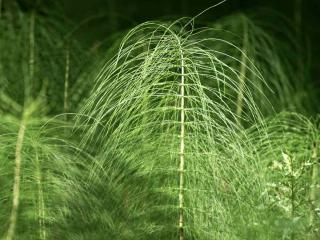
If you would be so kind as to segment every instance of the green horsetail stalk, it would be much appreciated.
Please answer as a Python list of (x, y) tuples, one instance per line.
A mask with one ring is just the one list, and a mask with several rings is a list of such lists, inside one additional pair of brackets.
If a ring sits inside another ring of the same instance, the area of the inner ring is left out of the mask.
[(185, 148), (184, 144), (185, 144), (184, 140), (185, 136), (185, 88), (184, 90), (185, 84), (185, 73), (184, 60), (182, 50), (181, 53), (181, 82), (180, 86), (181, 90), (180, 92), (181, 96), (181, 104), (180, 102), (181, 110), (181, 117), (180, 122), (181, 120), (180, 139), (180, 165), (179, 170), (180, 174), (179, 179), (180, 180), (179, 187), (179, 225), (180, 233), (179, 231), (180, 239), (180, 240), (184, 240), (184, 221), (183, 217), (184, 199), (184, 172), (185, 166), (184, 168), (185, 162)]
[[(75, 179), (81, 176), (79, 169), (85, 167), (86, 157), (82, 156), (75, 140), (70, 136), (72, 125), (68, 122), (61, 120), (65, 116), (53, 116), (57, 108), (63, 111), (63, 80), (69, 68), (56, 61), (55, 56), (59, 56), (58, 52), (63, 40), (58, 38), (58, 30), (55, 21), (50, 21), (50, 25), (39, 15), (33, 10), (29, 13), (24, 13), (14, 3), (7, 5), (0, 22), (1, 33), (0, 44), (1, 51), (0, 60), (0, 176), (1, 187), (0, 210), (0, 238), (5, 240), (20, 239), (63, 239), (69, 231), (63, 229), (64, 222), (69, 211), (71, 196), (79, 193), (80, 187)], [(53, 91), (56, 96), (61, 88), (61, 102), (52, 102)], [(65, 64), (68, 65), (68, 59), (67, 54)]]
[[(16, 228), (18, 209), (19, 209), (20, 193), (21, 170), (22, 160), (22, 153), (21, 155), (25, 133), (27, 118), (25, 111), (23, 111), (17, 139), (15, 154), (15, 160), (14, 179), (12, 207), (9, 227), (6, 239), (11, 240), (14, 238)], [(33, 10), (30, 19), (29, 42), (29, 75), (25, 84), (24, 109), (30, 103), (28, 98), (30, 95), (30, 91), (29, 87), (34, 80), (34, 76), (35, 52), (34, 54), (35, 48), (35, 39), (34, 35), (35, 27), (35, 14)]]
[(9, 223), (9, 227), (7, 235), (6, 240), (11, 240), (14, 238), (16, 227), (20, 196), (20, 190), (21, 172), (22, 154), (21, 154), (25, 132), (26, 125), (25, 124), (25, 116), (23, 116), (20, 124), (17, 141), (16, 145), (15, 156), (15, 160), (14, 179), (13, 194), (12, 207), (10, 219)]

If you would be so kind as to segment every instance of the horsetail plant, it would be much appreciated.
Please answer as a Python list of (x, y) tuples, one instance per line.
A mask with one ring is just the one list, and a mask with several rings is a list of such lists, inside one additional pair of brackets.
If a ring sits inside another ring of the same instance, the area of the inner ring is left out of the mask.
[[(6, 11), (0, 22), (1, 35), (0, 44), (1, 51), (0, 60), (0, 97), (0, 171), (1, 197), (0, 220), (1, 224), (0, 237), (7, 240), (18, 239), (52, 239), (63, 235), (58, 231), (53, 231), (60, 223), (68, 212), (68, 202), (78, 187), (75, 178), (81, 175), (79, 172), (80, 166), (84, 163), (78, 149), (68, 136), (71, 128), (69, 123), (64, 122), (58, 117), (52, 118), (48, 113), (52, 112), (53, 104), (48, 104), (47, 100), (48, 90), (55, 86), (54, 82), (60, 77), (59, 64), (45, 57), (55, 52), (46, 53), (41, 47), (45, 46), (49, 47), (60, 41), (54, 33), (47, 30), (46, 23), (42, 18), (38, 18), (35, 11), (24, 13), (20, 11)], [(57, 70), (50, 75), (46, 72), (49, 68)]]
[[(127, 170), (131, 173), (124, 177), (133, 179), (139, 176), (145, 180), (138, 189), (133, 187), (138, 203), (131, 216), (143, 215), (145, 220), (145, 232), (140, 239), (211, 239), (232, 238), (238, 233), (231, 226), (235, 217), (243, 211), (251, 211), (249, 205), (249, 196), (260, 191), (249, 191), (249, 186), (259, 178), (254, 174), (256, 165), (250, 164), (251, 158), (241, 149), (242, 130), (237, 123), (237, 115), (231, 110), (237, 100), (232, 99), (232, 93), (237, 92), (239, 88), (237, 81), (240, 73), (218, 58), (220, 55), (208, 45), (222, 40), (213, 38), (199, 38), (207, 29), (194, 29), (192, 20), (181, 19), (171, 24), (149, 22), (142, 24), (130, 31), (124, 39), (116, 56), (105, 64), (96, 79), (96, 84), (89, 98), (79, 113), (79, 122), (84, 121), (88, 127), (84, 141), (84, 145), (98, 144), (99, 164), (92, 169), (92, 182), (96, 182), (101, 174), (112, 183), (128, 182), (116, 173)], [(247, 113), (245, 120), (260, 119), (260, 115), (256, 108), (247, 84), (243, 100), (252, 111)], [(240, 225), (255, 219), (253, 210), (249, 219), (236, 217)], [(154, 201), (148, 202), (150, 194), (154, 195)], [(119, 239), (126, 238), (120, 235)]]
[[(313, 102), (316, 92), (309, 81), (306, 69), (309, 67), (301, 61), (298, 64), (291, 59), (296, 59), (305, 58), (303, 53), (297, 51), (301, 48), (300, 40), (294, 37), (294, 30), (284, 18), (275, 13), (268, 11), (260, 11), (261, 14), (268, 15), (272, 20), (268, 21), (262, 21), (257, 19), (256, 15), (248, 13), (240, 13), (224, 17), (220, 20), (216, 21), (212, 26), (216, 30), (215, 35), (239, 47), (240, 49), (230, 47), (222, 42), (215, 48), (223, 50), (233, 56), (239, 56), (235, 59), (229, 58), (227, 63), (240, 71), (241, 75), (239, 82), (239, 86), (246, 85), (246, 78), (250, 79), (260, 91), (254, 95), (256, 104), (264, 115), (272, 115), (277, 112), (286, 111), (294, 111), (311, 115), (317, 113), (317, 108)], [(245, 90), (240, 87), (239, 91), (237, 95), (238, 100), (235, 112), (240, 116), (246, 109), (242, 95)], [(247, 64), (251, 68), (256, 67), (258, 71), (263, 77), (268, 86), (258, 78), (256, 78), (257, 74), (252, 74), (246, 71)], [(283, 26), (287, 26), (284, 31), (270, 22), (273, 20)], [(280, 34), (281, 31), (281, 37), (274, 37)], [(299, 56), (295, 56), (296, 51)]]
[[(108, 49), (95, 46), (87, 52), (74, 38), (81, 25), (69, 32), (55, 17), (45, 19), (35, 10), (23, 12), (13, 3), (6, 3), (3, 13), (0, 1), (0, 238), (5, 240), (22, 239), (132, 240), (167, 239), (191, 240), (282, 239), (318, 239), (320, 235), (319, 122), (299, 114), (313, 115), (318, 111), (311, 99), (315, 92), (305, 79), (303, 61), (293, 62), (297, 44), (289, 27), (281, 39), (273, 36), (277, 28), (267, 20), (259, 21), (253, 16), (243, 13), (229, 16), (210, 24), (210, 28), (196, 28), (195, 18), (183, 18), (173, 22), (146, 22), (135, 27)], [(287, 113), (282, 110), (296, 111), (300, 113)]]

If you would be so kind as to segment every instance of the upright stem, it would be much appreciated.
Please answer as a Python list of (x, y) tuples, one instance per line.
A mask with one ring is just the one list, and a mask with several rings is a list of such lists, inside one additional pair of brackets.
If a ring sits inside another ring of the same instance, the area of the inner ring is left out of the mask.
[[(66, 113), (68, 112), (68, 97), (69, 81), (70, 63), (70, 55), (69, 44), (67, 44), (65, 55), (65, 73), (64, 90), (64, 113)], [(67, 115), (65, 114), (65, 120), (67, 120)]]
[[(295, 180), (293, 172), (293, 170), (290, 176), (291, 194), (290, 198), (291, 196), (291, 219), (293, 222), (293, 220), (295, 216)], [(295, 234), (294, 229), (292, 229), (291, 234), (291, 240), (294, 240), (295, 238)], [(290, 157), (291, 165), (292, 166), (293, 166), (292, 164), (292, 160)]]
[(239, 90), (237, 100), (237, 105), (236, 114), (238, 118), (238, 125), (242, 124), (241, 123), (241, 117), (243, 109), (243, 104), (244, 92), (246, 75), (247, 67), (247, 55), (246, 57), (247, 52), (246, 50), (248, 43), (248, 36), (246, 23), (244, 23), (244, 30), (243, 43), (241, 59), (240, 73), (239, 80)]
[(17, 221), (18, 209), (19, 209), (20, 191), (21, 170), (22, 154), (22, 150), (25, 133), (26, 127), (26, 123), (27, 115), (25, 109), (27, 105), (27, 101), (29, 100), (31, 92), (31, 84), (33, 80), (34, 76), (34, 69), (35, 51), (34, 53), (35, 45), (34, 27), (35, 25), (35, 13), (34, 10), (31, 14), (30, 22), (29, 41), (29, 45), (30, 49), (29, 54), (29, 75), (25, 84), (24, 89), (25, 87), (24, 104), (22, 114), (22, 120), (21, 118), (18, 134), (15, 151), (15, 161), (14, 176), (13, 195), (11, 215), (10, 215), (8, 232), (7, 233), (6, 240), (11, 240), (14, 238)]
[(39, 239), (44, 240), (46, 239), (46, 232), (44, 223), (45, 211), (44, 199), (43, 192), (42, 183), (42, 179), (40, 163), (38, 155), (38, 153), (36, 153), (36, 159), (37, 165), (36, 174), (38, 193), (38, 213), (39, 231)]
[(34, 76), (35, 68), (34, 70), (35, 62), (35, 13), (36, 12), (32, 11), (30, 19), (29, 34), (29, 74), (28, 79), (25, 83), (25, 87), (24, 85), (25, 91), (25, 101), (29, 100), (29, 99), (31, 96), (31, 92), (33, 85), (34, 80)]
[[(296, 205), (295, 204), (296, 195), (295, 190), (295, 183), (294, 168), (293, 161), (292, 157), (289, 156), (289, 153), (284, 153), (282, 154), (284, 163), (285, 163), (289, 173), (289, 177), (288, 182), (289, 180), (290, 196), (290, 201), (291, 207), (290, 216), (289, 216), (292, 222), (295, 216)], [(290, 239), (293, 240), (294, 240), (295, 236), (295, 233), (293, 227), (291, 230)]]
[(185, 71), (184, 60), (182, 51), (180, 51), (181, 53), (181, 77), (180, 90), (181, 100), (180, 104), (181, 112), (180, 116), (181, 120), (180, 139), (180, 154), (179, 152), (180, 157), (179, 178), (180, 181), (179, 186), (179, 238), (180, 240), (184, 240), (184, 214), (183, 216), (184, 210), (183, 212), (184, 204), (184, 175), (185, 153)]
[(319, 163), (317, 153), (317, 145), (318, 144), (314, 143), (312, 149), (312, 164), (313, 162), (312, 169), (311, 177), (310, 196), (310, 226), (312, 227), (314, 223), (314, 217), (315, 212), (314, 210), (316, 207), (316, 200), (317, 187), (319, 171), (318, 167)]
[(14, 237), (17, 220), (17, 217), (19, 205), (20, 189), (21, 169), (22, 153), (22, 149), (25, 132), (26, 126), (25, 122), (25, 118), (23, 115), (19, 128), (17, 142), (16, 141), (15, 158), (14, 179), (13, 194), (12, 209), (9, 222), (9, 227), (8, 232), (6, 238), (6, 240), (12, 240)]
[[(295, 190), (295, 183), (294, 168), (293, 161), (292, 157), (289, 156), (289, 154), (284, 154), (286, 155), (283, 155), (285, 159), (286, 160), (284, 161), (289, 163), (288, 168), (290, 175), (290, 187), (291, 193), (290, 197), (291, 205), (291, 212), (290, 217), (292, 221), (294, 220), (296, 207), (295, 202), (296, 195)], [(295, 239), (295, 234), (294, 229), (291, 229), (291, 234), (290, 239), (293, 240)]]

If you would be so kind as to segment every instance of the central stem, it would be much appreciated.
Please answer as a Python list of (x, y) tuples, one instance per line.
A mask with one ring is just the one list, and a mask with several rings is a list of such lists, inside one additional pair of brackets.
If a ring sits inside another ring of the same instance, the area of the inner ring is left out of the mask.
[(181, 100), (180, 104), (181, 112), (180, 116), (181, 120), (180, 137), (180, 150), (179, 154), (180, 156), (179, 177), (179, 238), (180, 240), (184, 240), (184, 217), (183, 213), (184, 203), (184, 174), (185, 154), (184, 156), (185, 150), (185, 144), (184, 140), (185, 136), (185, 97), (185, 84), (185, 75), (184, 77), (185, 71), (184, 60), (183, 55), (181, 50), (181, 77), (180, 90)]
[(65, 55), (65, 74), (64, 91), (64, 108), (65, 120), (67, 120), (67, 116), (66, 114), (68, 111), (68, 98), (69, 80), (70, 62), (70, 55), (69, 48), (69, 44), (67, 44)]
[(12, 208), (9, 221), (9, 226), (6, 238), (6, 240), (11, 240), (14, 238), (17, 221), (20, 197), (20, 187), (21, 173), (22, 151), (24, 138), (25, 134), (27, 118), (28, 115), (25, 109), (30, 96), (31, 96), (31, 92), (32, 84), (34, 76), (35, 48), (35, 38), (34, 34), (35, 26), (35, 13), (36, 12), (32, 11), (30, 19), (29, 45), (30, 49), (29, 62), (29, 75), (27, 79), (24, 83), (24, 89), (25, 93), (24, 98), (24, 104), (22, 113), (22, 117), (20, 122), (15, 151), (15, 158), (14, 179), (12, 203)]
[(24, 99), (25, 97), (25, 101), (24, 105), (27, 105), (28, 101), (29, 101), (31, 96), (32, 96), (32, 88), (34, 87), (35, 79), (34, 81), (35, 67), (35, 11), (32, 11), (31, 14), (30, 18), (29, 35), (29, 75), (26, 80), (28, 80), (23, 84), (25, 84), (24, 88), (25, 94)]
[(38, 213), (39, 233), (39, 239), (41, 240), (45, 240), (46, 238), (45, 219), (45, 209), (42, 182), (42, 178), (40, 161), (39, 159), (38, 152), (36, 152), (36, 161), (37, 165), (36, 170), (36, 176), (38, 192)]
[[(291, 201), (291, 221), (292, 219), (292, 222), (295, 217), (296, 204), (295, 203), (296, 198), (295, 187), (296, 183), (295, 180), (294, 171), (293, 158), (288, 155), (287, 156), (288, 160), (290, 164), (290, 179), (291, 197), (290, 195)], [(293, 240), (295, 239), (295, 232), (296, 231), (292, 230), (290, 239)]]
[(20, 190), (21, 170), (22, 153), (22, 149), (26, 126), (24, 116), (21, 121), (18, 133), (18, 137), (17, 139), (15, 153), (15, 160), (14, 177), (13, 196), (12, 205), (12, 209), (10, 217), (8, 233), (7, 234), (6, 240), (12, 240), (14, 236), (17, 221), (17, 217), (19, 205)]
[(241, 122), (241, 117), (243, 109), (243, 104), (244, 92), (246, 75), (247, 67), (247, 55), (246, 57), (247, 52), (246, 47), (247, 49), (248, 41), (248, 36), (246, 23), (244, 20), (244, 28), (243, 45), (242, 49), (241, 60), (240, 64), (241, 64), (240, 68), (239, 83), (239, 90), (237, 100), (237, 105), (236, 114), (238, 118), (238, 123), (240, 126)]

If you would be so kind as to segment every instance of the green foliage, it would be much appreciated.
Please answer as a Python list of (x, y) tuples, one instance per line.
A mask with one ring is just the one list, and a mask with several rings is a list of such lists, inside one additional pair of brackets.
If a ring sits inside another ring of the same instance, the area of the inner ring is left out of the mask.
[[(84, 141), (85, 145), (98, 144), (100, 160), (93, 170), (93, 176), (103, 174), (120, 192), (122, 184), (125, 188), (120, 195), (139, 196), (136, 200), (132, 196), (128, 204), (132, 204), (129, 219), (149, 227), (138, 231), (146, 231), (139, 236), (140, 239), (172, 239), (182, 235), (189, 239), (209, 239), (227, 236), (231, 239), (235, 238), (238, 229), (233, 229), (233, 219), (237, 218), (239, 226), (246, 224), (256, 216), (250, 209), (250, 202), (256, 192), (248, 188), (258, 179), (254, 173), (256, 169), (241, 147), (242, 135), (237, 123), (238, 118), (229, 106), (236, 103), (229, 95), (238, 90), (237, 82), (239, 75), (216, 56), (215, 51), (206, 46), (218, 39), (212, 38), (197, 38), (201, 35), (192, 26), (192, 21), (185, 26), (182, 19), (170, 25), (159, 23), (145, 23), (130, 31), (122, 43), (118, 54), (107, 63), (97, 78), (95, 88), (80, 113), (80, 117), (85, 116), (85, 123), (89, 127)], [(244, 100), (250, 107), (252, 118), (259, 118), (259, 113), (254, 111), (256, 108), (248, 90)], [(134, 235), (130, 237), (117, 234), (119, 239), (135, 239)], [(236, 217), (243, 212), (252, 212), (248, 217)], [(107, 226), (107, 231), (114, 232), (113, 227), (119, 228), (123, 223), (119, 226)], [(139, 181), (138, 189), (135, 182), (134, 178)], [(129, 175), (125, 176), (127, 170)]]
[(1, 199), (0, 222), (1, 223), (0, 236), (7, 240), (16, 239), (47, 239), (60, 238), (64, 235), (59, 229), (62, 222), (68, 213), (68, 205), (79, 190), (79, 179), (85, 166), (86, 158), (82, 157), (74, 142), (69, 136), (73, 125), (64, 121), (61, 116), (52, 118), (50, 114), (58, 111), (62, 112), (60, 92), (64, 93), (65, 69), (58, 60), (63, 41), (56, 26), (33, 12), (25, 14), (15, 6), (3, 14), (0, 20), (1, 37), (0, 42), (1, 53), (0, 58), (0, 166)]
[[(276, 112), (287, 111), (294, 111), (310, 115), (317, 114), (319, 110), (317, 105), (314, 100), (318, 93), (310, 82), (308, 71), (307, 52), (301, 52), (303, 43), (295, 36), (295, 30), (283, 17), (279, 16), (275, 13), (267, 11), (259, 11), (254, 14), (247, 14), (241, 13), (228, 16), (214, 23), (212, 26), (215, 29), (214, 36), (229, 42), (226, 45), (222, 40), (220, 46), (215, 45), (219, 50), (235, 57), (226, 59), (225, 63), (230, 65), (241, 73), (240, 86), (246, 86), (247, 83), (246, 79), (251, 79), (256, 88), (261, 90), (254, 95), (256, 104), (264, 115), (272, 115)], [(242, 90), (238, 94), (238, 104), (236, 110), (238, 114), (246, 110), (246, 106), (242, 99), (242, 92), (246, 90)], [(245, 68), (247, 65), (261, 74), (268, 86), (258, 78), (259, 74), (254, 74)], [(268, 20), (261, 21), (258, 17), (258, 13), (265, 15)], [(239, 48), (228, 47), (232, 43)]]
[[(1, 163), (0, 161), (1, 203), (0, 218), (1, 228), (0, 235), (8, 239), (12, 239), (10, 231), (15, 232), (15, 237), (19, 239), (50, 239), (61, 238), (63, 233), (59, 230), (62, 220), (69, 211), (68, 202), (73, 201), (75, 195), (79, 190), (79, 180), (82, 172), (79, 170), (84, 168), (85, 159), (82, 158), (72, 141), (68, 141), (64, 133), (69, 127), (62, 120), (54, 119), (47, 120), (44, 118), (38, 118), (31, 111), (35, 110), (30, 106), (26, 111), (22, 120), (16, 118), (11, 116), (2, 116), (0, 122)], [(14, 207), (13, 200), (16, 196), (18, 200)], [(20, 165), (17, 165), (18, 158), (20, 158)]]
[(13, 2), (5, 6), (0, 19), (0, 237), (7, 240), (18, 239), (115, 239), (124, 240), (175, 239), (186, 240), (286, 239), (295, 240), (320, 238), (319, 119), (308, 117), (319, 113), (313, 98), (317, 92), (308, 81), (307, 68), (299, 58), (302, 48), (295, 34), (287, 24), (281, 37), (274, 37), (279, 30), (268, 18), (260, 22), (256, 17), (242, 13), (230, 16), (209, 24), (209, 28), (197, 28), (194, 19), (185, 18), (172, 22), (148, 22), (138, 25), (120, 38), (116, 37), (105, 44), (96, 45), (88, 50), (75, 40), (75, 34), (81, 27), (70, 28), (66, 19), (60, 18), (56, 12), (23, 11)]
[(78, 96), (85, 92), (85, 87), (79, 84), (76, 80), (81, 74), (82, 69), (92, 57), (83, 50), (79, 44), (72, 39), (72, 35), (67, 35), (68, 24), (62, 24), (60, 19), (52, 12), (47, 19), (34, 11), (28, 12), (22, 12), (15, 4), (2, 14), (0, 21), (1, 36), (0, 43), (1, 60), (0, 69), (0, 89), (1, 95), (0, 99), (3, 103), (0, 108), (7, 108), (2, 110), (15, 114), (22, 111), (21, 106), (33, 101), (41, 91), (43, 99), (48, 99), (46, 106), (49, 114), (57, 114), (63, 112), (74, 112), (80, 100)]
[(254, 130), (249, 133), (251, 140), (255, 142), (256, 151), (261, 165), (263, 165), (265, 185), (263, 195), (266, 199), (266, 203), (260, 211), (267, 211), (267, 217), (263, 222), (270, 231), (270, 235), (272, 239), (315, 239), (319, 238), (319, 213), (318, 208), (319, 201), (314, 200), (319, 198), (319, 176), (318, 172), (319, 164), (319, 129), (316, 123), (312, 122), (302, 115), (290, 113), (283, 113), (266, 121), (266, 135), (261, 135), (261, 132)]

